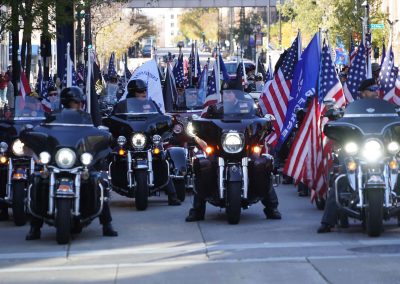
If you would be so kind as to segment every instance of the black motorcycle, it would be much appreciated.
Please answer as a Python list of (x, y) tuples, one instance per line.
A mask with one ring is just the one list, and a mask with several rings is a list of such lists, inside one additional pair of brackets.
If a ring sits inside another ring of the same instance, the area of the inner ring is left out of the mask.
[(34, 127), (28, 125), (20, 137), (25, 146), (32, 150), (37, 164), (36, 170), (31, 179), (31, 183), (28, 189), (28, 199), (27, 203), (29, 211), (33, 216), (42, 220), (46, 223), (56, 227), (56, 239), (59, 244), (69, 243), (71, 232), (78, 232), (87, 225), (102, 212), (103, 205), (107, 198), (107, 185), (103, 180), (107, 180), (107, 176), (101, 173), (102, 163), (110, 153), (111, 136), (108, 131), (94, 127), (90, 115), (80, 111), (65, 109), (60, 112), (51, 114), (41, 125)]
[[(336, 163), (331, 171), (330, 180), (331, 190), (335, 190), (336, 196), (336, 202), (339, 208), (340, 223), (348, 223), (348, 216), (361, 220), (369, 236), (379, 236), (383, 229), (383, 220), (387, 220), (394, 216), (400, 216), (400, 190), (398, 184), (399, 161), (400, 119), (394, 105), (386, 101), (377, 99), (364, 99), (353, 102), (346, 108), (343, 116), (335, 121), (328, 122), (324, 129), (324, 133), (331, 139), (336, 142), (334, 154)], [(335, 111), (331, 111), (326, 116), (336, 116)]]
[[(169, 113), (172, 117), (173, 127), (173, 134), (167, 146), (169, 150), (174, 151), (174, 147), (182, 147), (187, 150), (185, 151), (187, 168), (185, 172), (184, 179), (174, 179), (174, 185), (179, 193), (185, 192), (185, 189), (193, 189), (193, 178), (192, 159), (197, 155), (202, 155), (202, 150), (194, 143), (192, 130), (193, 128), (192, 123), (192, 119), (200, 116), (204, 101), (198, 93), (198, 89), (188, 88), (185, 91), (184, 99), (178, 103), (175, 104), (173, 111)], [(185, 198), (185, 195), (178, 195), (178, 198), (183, 202)]]
[(28, 187), (30, 175), (34, 172), (34, 161), (29, 152), (24, 147), (24, 143), (18, 138), (22, 129), (26, 124), (37, 125), (46, 118), (40, 101), (35, 98), (27, 96), (24, 99), (20, 96), (16, 98), (14, 110), (10, 110), (4, 109), (0, 117), (0, 202), (5, 203), (5, 207), (12, 207), (13, 219), (16, 226), (21, 226), (25, 224), (27, 219), (25, 202), (26, 198), (26, 191)]
[[(172, 135), (172, 122), (171, 117), (160, 113), (153, 100), (129, 98), (118, 103), (111, 116), (107, 118), (103, 119), (103, 124), (109, 128), (113, 136), (117, 142), (112, 153), (111, 160), (109, 167), (109, 175), (113, 189), (120, 194), (131, 198), (135, 198), (135, 205), (138, 210), (145, 210), (148, 205), (148, 197), (159, 193), (169, 182), (170, 178), (177, 179), (184, 179), (186, 168), (185, 149), (178, 147), (165, 150), (164, 145)], [(184, 195), (184, 187), (182, 192), (177, 192), (178, 197)], [(177, 187), (177, 191), (182, 189)]]
[[(238, 90), (225, 90), (223, 104), (209, 107), (205, 118), (193, 119), (194, 133), (208, 144), (206, 151), (207, 159), (196, 158), (193, 165), (195, 176), (195, 191), (201, 198), (218, 207), (225, 208), (229, 224), (236, 224), (240, 221), (241, 209), (245, 209), (262, 199), (267, 195), (272, 186), (273, 157), (267, 154), (261, 154), (263, 141), (266, 135), (271, 131), (273, 116), (260, 117), (251, 97)], [(231, 97), (233, 93), (237, 99), (235, 103), (229, 102), (227, 93)]]

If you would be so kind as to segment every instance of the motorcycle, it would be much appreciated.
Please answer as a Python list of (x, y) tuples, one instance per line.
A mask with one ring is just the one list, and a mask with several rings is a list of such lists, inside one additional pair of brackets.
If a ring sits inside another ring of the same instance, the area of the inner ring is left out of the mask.
[[(141, 211), (147, 209), (149, 196), (158, 195), (163, 188), (169, 183), (170, 178), (183, 180), (186, 172), (186, 167), (185, 150), (179, 146), (172, 149), (165, 149), (164, 144), (170, 139), (172, 130), (172, 121), (171, 117), (160, 113), (152, 100), (133, 98), (128, 98), (118, 104), (111, 115), (103, 120), (103, 124), (109, 128), (113, 136), (117, 142), (112, 153), (109, 168), (109, 177), (112, 187), (117, 193), (131, 198), (135, 198), (135, 207)], [(176, 188), (178, 196), (185, 196), (184, 188)]]
[[(183, 180), (181, 179), (173, 179), (176, 190), (181, 193), (188, 189), (193, 189), (193, 174), (192, 161), (196, 155), (203, 155), (202, 151), (193, 140), (192, 133), (192, 119), (200, 116), (204, 101), (198, 93), (198, 90), (191, 88), (185, 89), (184, 99), (180, 105), (175, 105), (173, 112), (168, 113), (172, 116), (173, 130), (173, 134), (167, 146), (169, 150), (174, 151), (176, 147), (182, 147), (185, 149), (186, 163), (186, 173)], [(183, 194), (177, 197), (182, 201), (186, 198)]]
[[(262, 154), (263, 141), (267, 134), (271, 132), (273, 116), (269, 115), (261, 117), (257, 114), (257, 110), (251, 97), (238, 90), (224, 90), (223, 95), (223, 106), (209, 106), (206, 117), (193, 120), (193, 131), (196, 135), (207, 143), (206, 153), (207, 159), (196, 158), (193, 163), (195, 178), (195, 186), (194, 190), (200, 197), (216, 207), (225, 208), (229, 224), (239, 224), (242, 208), (246, 209), (252, 204), (256, 203), (265, 197), (273, 185), (273, 157), (268, 154)], [(232, 108), (225, 98), (227, 92), (234, 93), (237, 98), (241, 98), (236, 108)]]
[(13, 219), (16, 226), (24, 226), (27, 220), (26, 207), (25, 201), (26, 199), (26, 191), (28, 187), (30, 177), (34, 170), (34, 160), (26, 150), (23, 143), (19, 137), (21, 131), (26, 124), (37, 125), (45, 119), (44, 111), (39, 100), (33, 97), (26, 96), (24, 100), (20, 97), (16, 97), (14, 111), (4, 109), (0, 118), (0, 194), (0, 202), (4, 203), (6, 207), (11, 207), (13, 215)]
[[(360, 220), (369, 236), (379, 236), (383, 229), (383, 220), (387, 220), (394, 216), (400, 217), (400, 192), (398, 184), (399, 161), (398, 156), (400, 149), (399, 141), (400, 137), (400, 118), (393, 104), (383, 100), (373, 99), (362, 99), (354, 102), (347, 106), (342, 117), (334, 121), (328, 122), (324, 128), (325, 135), (336, 143), (333, 155), (336, 161), (330, 173), (330, 184), (331, 190), (335, 190), (341, 224), (348, 223), (348, 216)], [(336, 117), (341, 115), (334, 110), (326, 113), (327, 117)]]
[(105, 127), (94, 128), (90, 115), (83, 112), (64, 108), (61, 112), (51, 114), (41, 125), (34, 127), (27, 125), (19, 137), (28, 149), (32, 150), (36, 165), (36, 169), (32, 176), (28, 190), (27, 204), (29, 212), (35, 217), (56, 228), (56, 241), (60, 244), (65, 244), (69, 242), (71, 237), (71, 232), (80, 232), (83, 227), (89, 225), (92, 220), (101, 214), (104, 202), (108, 199), (107, 194), (107, 176), (101, 172), (101, 164), (109, 154), (111, 150), (109, 146), (111, 141), (111, 136)]

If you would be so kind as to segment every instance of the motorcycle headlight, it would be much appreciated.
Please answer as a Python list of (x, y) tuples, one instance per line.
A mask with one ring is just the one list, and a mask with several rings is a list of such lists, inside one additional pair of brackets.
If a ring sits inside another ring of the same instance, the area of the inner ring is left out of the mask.
[(179, 134), (182, 133), (183, 129), (183, 126), (182, 125), (178, 123), (179, 124), (175, 124), (173, 127), (173, 131), (175, 134)]
[(193, 126), (193, 123), (191, 122), (189, 122), (186, 128), (186, 131), (188, 135), (193, 137), (194, 136), (195, 136), (194, 130), (195, 130)]
[(358, 152), (358, 147), (356, 143), (354, 142), (350, 142), (346, 144), (344, 148), (346, 153), (350, 155), (356, 155)]
[(51, 155), (47, 152), (43, 151), (45, 152), (41, 152), (39, 155), (40, 162), (45, 165), (49, 163), (51, 158)]
[(228, 133), (222, 136), (222, 145), (225, 152), (230, 153), (236, 153), (240, 152), (243, 148), (243, 139), (240, 135), (239, 133)]
[(5, 142), (1, 142), (0, 145), (0, 151), (1, 153), (5, 153), (8, 149), (8, 144)]
[(76, 159), (76, 155), (74, 151), (70, 149), (66, 148), (63, 148), (56, 152), (55, 159), (57, 166), (64, 169), (71, 168), (75, 163)]
[(146, 143), (146, 136), (144, 134), (140, 133), (137, 133), (133, 135), (131, 141), (132, 139), (132, 146), (136, 149), (143, 149), (145, 147)]
[(372, 162), (376, 162), (379, 158), (383, 156), (382, 145), (376, 140), (370, 140), (366, 142), (363, 149), (363, 156), (367, 161)]
[(123, 147), (126, 143), (127, 140), (126, 139), (124, 136), (120, 136), (117, 138), (117, 142), (120, 147)]
[(24, 151), (23, 150), (24, 144), (20, 139), (16, 139), (13, 143), (12, 145), (12, 149), (13, 153), (17, 156), (22, 156), (24, 155)]
[(159, 135), (154, 135), (152, 138), (152, 142), (156, 145), (160, 144), (162, 140), (162, 137)]
[(394, 155), (398, 153), (400, 149), (400, 145), (397, 142), (393, 141), (391, 142), (387, 145), (387, 148), (389, 153)]
[(80, 158), (81, 163), (85, 166), (88, 166), (93, 160), (93, 155), (89, 153), (86, 152), (82, 154)]

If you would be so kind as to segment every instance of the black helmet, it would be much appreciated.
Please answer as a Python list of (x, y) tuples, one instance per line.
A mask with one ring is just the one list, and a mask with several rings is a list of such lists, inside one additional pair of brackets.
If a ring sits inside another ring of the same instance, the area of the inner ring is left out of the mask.
[(142, 80), (140, 79), (130, 80), (127, 86), (127, 90), (129, 95), (134, 96), (136, 92), (142, 92), (147, 91), (147, 86), (145, 82)]
[(81, 89), (78, 87), (72, 86), (74, 87), (68, 87), (63, 89), (60, 95), (61, 99), (61, 104), (65, 106), (63, 107), (67, 107), (69, 103), (69, 102), (73, 101), (79, 103), (85, 101), (84, 95)]
[(255, 77), (255, 80), (258, 81), (263, 81), (263, 77), (262, 73), (257, 73)]

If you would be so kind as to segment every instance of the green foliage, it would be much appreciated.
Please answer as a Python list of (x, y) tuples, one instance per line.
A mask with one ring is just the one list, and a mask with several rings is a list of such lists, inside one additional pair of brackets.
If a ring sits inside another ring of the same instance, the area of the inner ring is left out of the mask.
[(180, 29), (182, 36), (186, 39), (198, 40), (202, 40), (203, 36), (206, 41), (216, 42), (218, 38), (218, 8), (197, 8), (195, 9), (191, 9), (181, 15), (179, 21)]
[[(357, 0), (288, 0), (279, 8), (282, 13), (283, 19), (286, 23), (290, 23), (301, 30), (303, 37), (303, 44), (307, 44), (312, 35), (317, 32), (319, 28), (329, 30), (331, 41), (332, 42), (338, 35), (348, 47), (349, 46), (350, 36), (361, 39), (362, 29), (362, 22), (360, 18), (364, 15), (364, 8), (360, 7), (363, 1)], [(370, 23), (386, 23), (387, 15), (383, 14), (380, 8), (383, 0), (369, 0), (370, 10)], [(385, 30), (372, 30), (373, 45), (380, 46), (383, 38), (388, 38), (389, 31), (387, 27)], [(283, 33), (283, 38), (290, 36)], [(291, 35), (294, 32), (285, 30)]]

